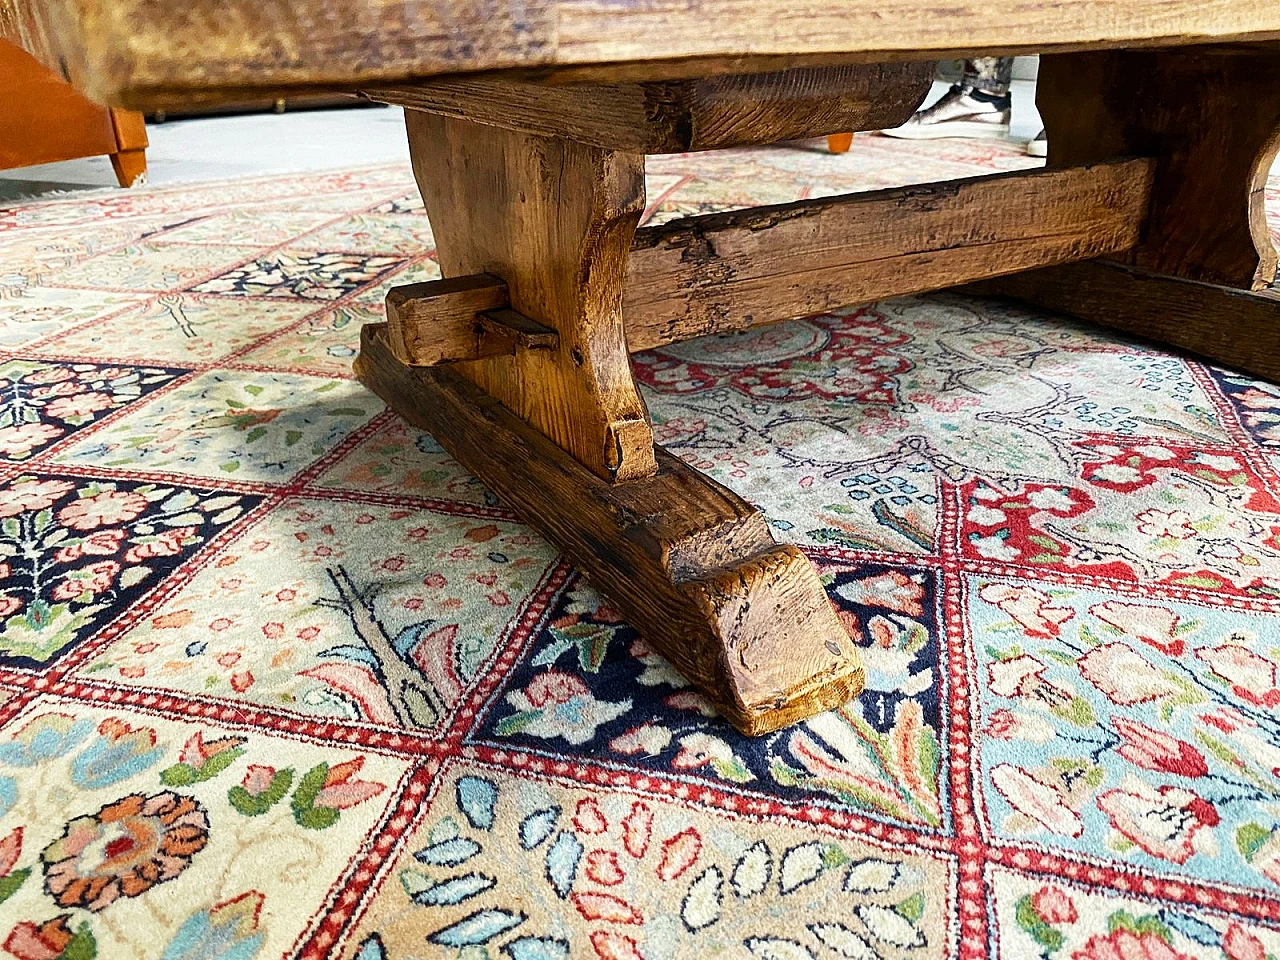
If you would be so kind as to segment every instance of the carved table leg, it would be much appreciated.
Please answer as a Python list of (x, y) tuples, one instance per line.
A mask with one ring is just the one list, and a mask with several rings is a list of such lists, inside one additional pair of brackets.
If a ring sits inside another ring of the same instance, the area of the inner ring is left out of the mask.
[[(356, 370), (361, 380), (410, 421), (430, 431), (459, 461), (568, 554), (654, 647), (666, 656), (744, 733), (761, 734), (845, 702), (863, 687), (858, 654), (835, 615), (812, 565), (794, 548), (775, 544), (759, 511), (655, 446), (648, 417), (631, 372), (621, 312), (626, 261), (644, 202), (643, 157), (408, 110), (407, 120), (415, 173), (430, 217), (442, 271), (477, 316), (478, 358), (442, 370), (410, 368), (397, 357), (385, 325), (366, 326)], [(390, 314), (407, 301), (394, 293), (388, 299)]]
[(1275, 279), (1278, 258), (1265, 221), (1264, 194), (1267, 176), (1280, 144), (1280, 56), (1273, 53), (1215, 48), (1188, 48), (1176, 50), (1091, 52), (1048, 56), (1042, 60), (1037, 101), (1049, 135), (1049, 166), (1069, 166), (1128, 155), (1153, 157), (1156, 165), (1150, 204), (1140, 243), (1123, 258), (1123, 266), (1096, 261), (1044, 269), (971, 285), (971, 292), (1006, 295), (1176, 345), (1218, 361), (1275, 379), (1280, 378), (1280, 300), (1259, 292)]

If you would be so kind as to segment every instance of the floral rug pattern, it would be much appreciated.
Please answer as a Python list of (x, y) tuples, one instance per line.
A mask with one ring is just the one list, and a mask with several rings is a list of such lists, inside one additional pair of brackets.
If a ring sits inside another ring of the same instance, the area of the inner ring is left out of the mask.
[[(635, 357), (660, 443), (763, 507), (777, 536), (809, 553), (869, 670), (868, 691), (847, 706), (766, 738), (742, 739), (546, 544), (420, 432), (391, 414), (350, 375), (360, 324), (380, 319), (387, 287), (437, 277), (431, 238), (407, 165), (59, 198), (0, 209), (0, 953), (19, 960), (341, 958), (351, 960), (749, 957), (761, 960), (1042, 958), (1046, 960), (1264, 960), (1280, 956), (1280, 388), (1059, 317), (943, 294), (851, 308)], [(861, 135), (845, 156), (805, 144), (650, 161), (649, 219), (1019, 168), (1031, 162), (1009, 145), (894, 141)]]

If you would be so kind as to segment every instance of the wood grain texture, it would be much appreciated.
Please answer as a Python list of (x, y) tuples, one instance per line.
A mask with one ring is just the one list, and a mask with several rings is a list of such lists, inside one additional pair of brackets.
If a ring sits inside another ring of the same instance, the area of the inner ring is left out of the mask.
[(1225, 366), (1257, 375), (1273, 382), (1280, 382), (1280, 295), (1271, 290), (1258, 292), (1149, 273), (1125, 264), (1105, 261), (1093, 261), (1048, 268), (976, 283), (959, 289), (975, 295), (1008, 297), (1051, 311), (1069, 314), (1108, 327), (1173, 345)]
[(862, 690), (864, 676), (857, 651), (839, 622), (812, 565), (796, 548), (775, 543), (760, 511), (659, 448), (655, 473), (649, 477), (613, 484), (600, 479), (453, 369), (415, 370), (400, 364), (386, 343), (383, 324), (363, 327), (361, 351), (355, 365), (359, 379), (414, 425), (428, 431), (466, 468), (566, 554), (654, 648), (663, 654), (743, 733), (757, 736), (842, 704)]
[(1050, 166), (1066, 166), (1133, 154), (1156, 158), (1150, 214), (1140, 243), (1127, 259), (1145, 270), (1250, 289), (1263, 288), (1276, 277), (1277, 255), (1266, 226), (1264, 193), (1267, 176), (1280, 144), (1280, 49), (1269, 55), (1192, 48), (1187, 50), (1093, 52), (1046, 57), (1041, 62), (1037, 100), (1048, 134)]
[[(1137, 159), (1050, 171), (1027, 171), (928, 185), (827, 198), (679, 220), (638, 230), (626, 273), (622, 313), (629, 353), (708, 334), (726, 333), (824, 310), (950, 286), (982, 278), (1125, 251), (1137, 242), (1150, 190), (1152, 161)], [(496, 302), (504, 295), (491, 278), (471, 277), (396, 287), (387, 295), (392, 344), (402, 361), (418, 367), (482, 357), (475, 333), (474, 287)]]
[(444, 78), (408, 87), (363, 90), (372, 99), (462, 119), (630, 152), (657, 154), (702, 150), (820, 136), (839, 131), (881, 129), (902, 124), (923, 100), (931, 86), (935, 70), (933, 62), (867, 64), (632, 84), (583, 83), (561, 86), (489, 76)]
[(621, 303), (626, 261), (644, 204), (643, 158), (410, 110), (406, 114), (413, 168), (432, 226), (440, 268), (447, 278), (488, 272), (505, 280), (511, 308), (560, 334), (557, 350), (526, 350), (462, 365), (462, 373), (601, 477), (621, 481), (652, 474), (656, 468), (647, 413), (632, 376), (621, 320)]
[(1150, 161), (1140, 159), (1051, 171), (1028, 171), (786, 204), (675, 221), (640, 231), (629, 264), (623, 307), (629, 347), (635, 352), (707, 334), (726, 332), (821, 311), (950, 286), (956, 283), (1124, 250), (1137, 242), (1150, 191)]
[(908, 0), (583, 0), (328, 0), (324, 3), (289, 0), (0, 0), (0, 35), (16, 40), (97, 99), (150, 110), (204, 96), (208, 102), (290, 89), (340, 90), (459, 73), (503, 69), (653, 62), (654, 74), (633, 79), (661, 79), (682, 62), (701, 58), (699, 73), (752, 72), (755, 60), (780, 70), (769, 58), (796, 58), (848, 55), (867, 61), (1161, 44), (1280, 39), (1280, 8), (1265, 0), (1027, 0), (1005, 5), (997, 17), (986, 0), (955, 0), (944, 5)]

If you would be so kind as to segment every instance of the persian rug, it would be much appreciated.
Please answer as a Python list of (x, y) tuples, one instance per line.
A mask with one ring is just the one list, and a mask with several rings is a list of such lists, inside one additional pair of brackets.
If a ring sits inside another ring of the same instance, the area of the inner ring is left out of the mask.
[[(980, 958), (1264, 960), (1280, 950), (1280, 388), (1077, 323), (1004, 304), (937, 294), (845, 310), (636, 357), (660, 442), (764, 508), (778, 536), (811, 555), (869, 668), (870, 689), (847, 707), (762, 739), (742, 739), (543, 542), (423, 435), (386, 411), (350, 374), (359, 325), (379, 319), (387, 286), (436, 277), (430, 231), (405, 166), (64, 197), (0, 210), (0, 950), (17, 959), (350, 957), (358, 960), (756, 957), (765, 960)], [(795, 146), (653, 160), (648, 181), (651, 219), (1012, 168), (1031, 163), (1009, 145), (913, 144), (867, 136), (843, 157)]]

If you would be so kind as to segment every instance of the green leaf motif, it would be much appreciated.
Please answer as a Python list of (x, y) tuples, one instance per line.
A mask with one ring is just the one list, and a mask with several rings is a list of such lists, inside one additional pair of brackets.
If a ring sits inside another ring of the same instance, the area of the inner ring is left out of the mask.
[(188, 786), (196, 782), (198, 778), (198, 772), (188, 764), (180, 762), (162, 770), (160, 774), (161, 783), (168, 786)]
[(509, 736), (521, 732), (542, 716), (542, 710), (527, 710), (514, 713), (502, 719), (495, 727), (496, 734), (500, 736)]
[(911, 896), (897, 904), (894, 908), (895, 912), (914, 924), (919, 922), (925, 913), (926, 905), (926, 899), (923, 891), (918, 891)]
[(310, 829), (323, 829), (336, 823), (340, 816), (340, 812), (334, 808), (314, 806), (315, 800), (323, 788), (329, 772), (328, 763), (322, 762), (306, 772), (299, 782), (291, 801), (295, 821), (301, 826)]
[(77, 929), (71, 940), (60, 955), (59, 960), (95, 960), (97, 953), (97, 946), (96, 941), (87, 923), (82, 923)]
[(266, 790), (257, 795), (250, 794), (242, 785), (236, 785), (228, 790), (228, 801), (235, 810), (245, 816), (258, 816), (264, 814), (287, 794), (293, 782), (294, 772), (292, 768), (287, 768), (277, 772)]
[(2, 903), (14, 894), (23, 884), (31, 872), (30, 868), (24, 868), (10, 873), (0, 878), (0, 903)]
[(1171, 946), (1173, 938), (1171, 930), (1156, 915), (1146, 915), (1136, 918), (1123, 909), (1112, 914), (1108, 919), (1108, 932), (1113, 933), (1118, 930), (1126, 930), (1138, 937), (1148, 933), (1154, 933)]
[(1019, 926), (1038, 944), (1045, 948), (1045, 956), (1059, 949), (1066, 940), (1063, 934), (1045, 922), (1035, 909), (1030, 895), (1025, 895), (1017, 902), (1015, 916)]
[(1257, 852), (1267, 840), (1270, 835), (1266, 829), (1255, 823), (1249, 823), (1240, 827), (1235, 834), (1235, 840), (1237, 848), (1241, 854), (1247, 861), (1251, 861)]

